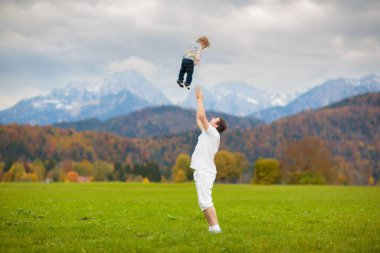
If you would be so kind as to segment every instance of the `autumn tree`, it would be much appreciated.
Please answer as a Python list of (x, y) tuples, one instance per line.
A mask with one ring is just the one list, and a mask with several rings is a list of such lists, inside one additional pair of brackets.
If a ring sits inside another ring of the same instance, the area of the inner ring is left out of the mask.
[(26, 182), (30, 181), (34, 182), (38, 181), (38, 177), (36, 173), (34, 172), (28, 167), (28, 172), (26, 172), (25, 167), (26, 163), (16, 162), (15, 161), (11, 167), (3, 176), (3, 181), (22, 181)]
[(222, 150), (217, 153), (215, 157), (215, 164), (217, 168), (217, 174), (216, 178), (218, 181), (231, 182), (237, 182), (240, 178), (243, 172), (249, 168), (249, 163), (243, 154), (230, 152), (231, 151)]
[(240, 173), (239, 182), (242, 183), (247, 183), (250, 181), (251, 171), (249, 170), (250, 166), (250, 164), (249, 162), (243, 153), (237, 152), (235, 152), (235, 158), (236, 166), (241, 169), (242, 172)]
[(84, 176), (91, 177), (93, 176), (94, 164), (90, 162), (91, 161), (85, 159), (80, 162), (75, 162), (74, 167), (74, 171), (76, 171), (79, 175)]
[(113, 171), (114, 167), (109, 163), (101, 161), (97, 161), (94, 163), (93, 170), (93, 180), (96, 181), (109, 181), (113, 179)]
[(27, 176), (25, 172), (23, 164), (19, 162), (15, 162), (11, 167), (3, 176), (3, 181), (25, 181), (27, 178)]
[(178, 182), (183, 182), (187, 181), (192, 180), (193, 176), (193, 171), (190, 167), (191, 159), (189, 155), (184, 153), (182, 153), (177, 156), (174, 166), (172, 168), (173, 181)]
[(284, 150), (284, 154), (281, 160), (281, 173), (284, 177), (285, 182), (289, 183), (304, 184), (321, 184), (333, 182), (336, 178), (336, 174), (333, 170), (333, 160), (326, 143), (317, 137), (312, 136), (308, 136), (299, 141), (293, 141), (289, 143)]
[(280, 163), (278, 160), (274, 159), (266, 159), (262, 158), (257, 160), (256, 161), (254, 165), (254, 170), (253, 183), (258, 184), (278, 184), (280, 181)]
[(79, 174), (75, 171), (69, 171), (67, 174), (67, 181), (70, 182), (78, 182), (78, 180)]
[(56, 166), (47, 173), (47, 178), (51, 179), (54, 181), (58, 182), (62, 182), (66, 181), (67, 177), (67, 173), (74, 170), (73, 163), (73, 161), (69, 160), (65, 160), (57, 164), (56, 165)]
[(42, 161), (38, 159), (31, 164), (32, 171), (36, 173), (37, 177), (37, 181), (43, 181), (45, 176), (45, 167)]
[(181, 169), (179, 169), (174, 173), (173, 174), (173, 181), (176, 183), (182, 183), (187, 181), (186, 173)]
[(68, 173), (70, 171), (74, 171), (74, 167), (75, 163), (73, 160), (69, 159), (67, 159), (63, 160), (63, 161), (59, 163), (59, 167), (61, 167), (65, 173)]
[(334, 169), (337, 173), (337, 182), (338, 184), (349, 185), (354, 184), (355, 180), (355, 176), (353, 164), (348, 161), (343, 157), (341, 156), (336, 156), (338, 157), (334, 157)]

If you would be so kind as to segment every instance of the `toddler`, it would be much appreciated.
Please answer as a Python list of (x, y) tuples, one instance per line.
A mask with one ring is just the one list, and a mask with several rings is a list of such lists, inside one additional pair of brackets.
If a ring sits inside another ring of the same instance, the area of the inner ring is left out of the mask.
[[(194, 65), (199, 65), (202, 49), (210, 47), (210, 44), (208, 38), (204, 36), (202, 36), (193, 44), (188, 47), (185, 51), (183, 57), (180, 70), (179, 75), (177, 82), (177, 83), (182, 89), (184, 86), (188, 89), (190, 89), (190, 85), (192, 81), (192, 77), (194, 70)], [(187, 74), (185, 84), (184, 82), (183, 84), (185, 72)]]

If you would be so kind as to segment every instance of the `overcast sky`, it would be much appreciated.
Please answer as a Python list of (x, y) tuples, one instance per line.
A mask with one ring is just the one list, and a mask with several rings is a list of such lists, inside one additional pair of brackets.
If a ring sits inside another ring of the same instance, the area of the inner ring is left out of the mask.
[(226, 82), (246, 82), (266, 91), (288, 93), (308, 89), (328, 79), (341, 77), (356, 78), (372, 73), (380, 75), (380, 1), (352, 1), (348, 0), (336, 1), (244, 1), (216, 0), (212, 1), (168, 0), (111, 0), (107, 1), (79, 0), (52, 1), (14, 0), (0, 0), (0, 109), (10, 107), (22, 98), (49, 93), (53, 88), (62, 87), (72, 81), (99, 83), (114, 72), (129, 69), (137, 70), (161, 89), (170, 99), (177, 101), (185, 96), (188, 92), (177, 87), (176, 82), (183, 50), (201, 35), (209, 36), (212, 48), (204, 50), (201, 63), (196, 69), (194, 83), (206, 86)]

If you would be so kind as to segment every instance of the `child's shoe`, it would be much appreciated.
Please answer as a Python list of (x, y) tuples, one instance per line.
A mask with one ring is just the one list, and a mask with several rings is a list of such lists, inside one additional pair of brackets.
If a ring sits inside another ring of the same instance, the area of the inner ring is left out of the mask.
[(190, 90), (190, 84), (189, 84), (185, 82), (184, 84), (187, 89)]
[(178, 79), (177, 82), (177, 83), (182, 89), (184, 87), (183, 83), (184, 82)]

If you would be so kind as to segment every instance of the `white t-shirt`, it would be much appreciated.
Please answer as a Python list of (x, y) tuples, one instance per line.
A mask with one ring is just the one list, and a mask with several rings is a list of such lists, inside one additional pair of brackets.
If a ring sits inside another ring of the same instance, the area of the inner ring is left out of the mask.
[(216, 168), (214, 160), (215, 155), (218, 151), (220, 140), (220, 135), (218, 131), (214, 127), (209, 124), (207, 131), (203, 130), (198, 138), (198, 142), (192, 155), (190, 167), (195, 170), (208, 170), (216, 172)]

